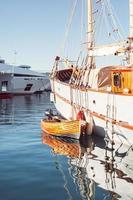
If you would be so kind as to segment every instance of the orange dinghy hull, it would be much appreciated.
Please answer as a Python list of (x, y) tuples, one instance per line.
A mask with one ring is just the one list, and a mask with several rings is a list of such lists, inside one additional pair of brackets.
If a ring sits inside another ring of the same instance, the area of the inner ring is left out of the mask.
[(78, 120), (68, 121), (66, 120), (58, 122), (54, 121), (51, 121), (43, 119), (42, 121), (41, 119), (41, 127), (42, 131), (47, 133), (51, 135), (59, 136), (63, 136), (79, 139), (80, 135), (80, 121)]

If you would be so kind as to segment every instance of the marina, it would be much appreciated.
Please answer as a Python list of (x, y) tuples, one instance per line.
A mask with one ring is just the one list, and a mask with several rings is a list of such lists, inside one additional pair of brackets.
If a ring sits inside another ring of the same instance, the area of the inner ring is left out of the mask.
[(110, 200), (115, 199), (132, 200), (133, 193), (132, 189), (133, 181), (133, 158), (131, 149), (128, 149), (123, 146), (116, 150), (106, 149), (105, 141), (98, 137), (86, 136), (79, 140), (50, 136), (42, 132), (40, 126), (40, 121), (44, 116), (46, 111), (50, 108), (56, 113), (56, 110), (53, 103), (50, 102), (50, 94), (46, 92), (42, 94), (36, 94), (25, 96), (15, 96), (11, 99), (4, 99), (0, 100), (0, 158), (1, 162), (0, 167), (0, 179), (2, 184), (0, 184), (0, 196), (1, 200), (21, 199), (30, 200), (40, 200), (44, 199), (48, 200), (57, 199), (75, 199), (79, 200), (83, 199), (100, 200), (106, 199)]
[(133, 0), (126, 0), (122, 2), (119, 0), (67, 0), (53, 2), (53, 0), (45, 1), (28, 1), (24, 0), (20, 2), (12, 0), (12, 3), (5, 1), (1, 1), (1, 7), (0, 20), (2, 28), (0, 34), (1, 47), (0, 64), (0, 161), (0, 200), (51, 200), (55, 199), (68, 200), (133, 200), (133, 116), (132, 112), (133, 104)]

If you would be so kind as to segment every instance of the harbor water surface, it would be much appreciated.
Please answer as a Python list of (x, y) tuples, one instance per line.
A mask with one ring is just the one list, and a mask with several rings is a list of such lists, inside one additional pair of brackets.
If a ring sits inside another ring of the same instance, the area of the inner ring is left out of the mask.
[[(97, 137), (95, 138), (89, 138), (88, 142), (84, 147), (83, 140), (80, 142), (71, 140), (56, 138), (48, 136), (41, 132), (40, 126), (40, 122), (43, 117), (46, 110), (50, 108), (56, 112), (54, 105), (50, 101), (50, 96), (48, 92), (42, 94), (23, 96), (17, 96), (10, 99), (4, 99), (0, 100), (0, 200), (54, 200), (58, 199), (65, 200), (78, 200), (85, 199), (96, 200), (133, 199), (133, 192), (131, 188), (133, 188), (133, 156), (127, 155), (130, 154), (130, 149), (118, 156), (119, 160), (120, 168), (116, 165), (111, 164), (111, 168), (109, 162), (98, 157), (94, 148), (98, 147), (102, 149), (98, 153), (105, 154), (107, 159), (107, 151), (105, 151), (105, 141)], [(88, 153), (89, 155), (88, 160), (83, 159), (81, 164), (78, 153), (83, 154)], [(85, 169), (90, 162), (90, 171)], [(111, 182), (111, 187), (105, 188), (105, 185), (110, 184)], [(94, 153), (91, 153), (90, 147), (93, 147)], [(100, 165), (98, 169), (98, 175), (95, 169)], [(121, 191), (126, 187), (127, 192)], [(89, 147), (89, 153), (87, 150), (87, 144)], [(113, 162), (117, 158), (110, 160)], [(105, 173), (105, 178), (104, 175), (102, 169)], [(100, 182), (102, 179), (103, 183)]]

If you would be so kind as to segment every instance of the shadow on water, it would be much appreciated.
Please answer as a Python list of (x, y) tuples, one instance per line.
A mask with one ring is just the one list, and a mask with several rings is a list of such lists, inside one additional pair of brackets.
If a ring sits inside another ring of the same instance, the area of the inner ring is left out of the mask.
[[(132, 165), (126, 163), (127, 156), (119, 158), (115, 153), (115, 149), (109, 150), (111, 149), (106, 148), (106, 144), (105, 141), (98, 137), (82, 135), (79, 141), (72, 139), (57, 137), (49, 135), (45, 133), (42, 133), (42, 143), (47, 145), (51, 148), (53, 155), (62, 155), (68, 157), (68, 167), (69, 173), (74, 183), (78, 188), (81, 195), (83, 199), (87, 199), (91, 200), (96, 199), (100, 200), (101, 199), (132, 199), (133, 193), (132, 191), (133, 183)], [(99, 196), (99, 190), (104, 189), (103, 196)], [(125, 186), (129, 188), (125, 192)]]

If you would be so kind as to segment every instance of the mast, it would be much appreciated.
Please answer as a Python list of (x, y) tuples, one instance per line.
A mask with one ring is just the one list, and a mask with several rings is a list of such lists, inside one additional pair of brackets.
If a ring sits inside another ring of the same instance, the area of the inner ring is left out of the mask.
[(133, 65), (133, 0), (129, 0), (129, 9), (130, 15), (129, 30), (129, 45), (130, 47), (129, 60), (130, 65)]
[[(93, 8), (92, 4), (92, 0), (87, 0), (87, 12), (88, 10), (87, 15), (87, 25), (88, 23), (87, 28), (87, 45), (88, 51), (91, 50), (93, 50), (94, 44), (94, 40), (93, 42), (94, 38), (93, 25), (93, 16), (92, 11), (93, 9), (92, 6)], [(94, 57), (90, 56), (88, 58), (88, 62), (89, 68), (94, 68)]]
[(88, 11), (87, 16), (88, 20), (87, 24), (88, 22), (87, 33), (87, 37), (88, 43), (87, 41), (88, 47), (89, 50), (92, 46), (93, 42), (93, 23), (92, 8), (92, 0), (88, 0)]

